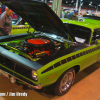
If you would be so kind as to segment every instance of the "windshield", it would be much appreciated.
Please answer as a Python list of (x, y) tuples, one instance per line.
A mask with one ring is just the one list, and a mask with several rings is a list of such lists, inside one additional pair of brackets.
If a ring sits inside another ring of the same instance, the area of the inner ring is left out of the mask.
[(22, 19), (22, 18), (17, 15), (18, 14), (14, 14), (11, 16), (12, 20), (12, 25), (18, 25)]
[(84, 27), (76, 25), (65, 23), (63, 23), (67, 26), (69, 30), (69, 32), (70, 30), (73, 35), (76, 41), (82, 43), (89, 43), (90, 38), (91, 34), (91, 29)]

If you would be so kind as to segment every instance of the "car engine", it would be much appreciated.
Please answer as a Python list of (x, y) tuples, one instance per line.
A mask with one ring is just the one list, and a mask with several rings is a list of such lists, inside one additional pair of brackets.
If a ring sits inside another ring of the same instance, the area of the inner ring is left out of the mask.
[(7, 44), (7, 45), (16, 49), (26, 54), (32, 58), (40, 58), (46, 55), (50, 55), (55, 52), (63, 48), (63, 47), (62, 43), (61, 43), (57, 41), (52, 40), (47, 38), (27, 38), (29, 39), (24, 39), (22, 42), (22, 40), (19, 42), (12, 42)]
[(41, 38), (36, 38), (32, 39), (28, 39), (24, 40), (21, 44), (23, 47), (23, 51), (29, 55), (31, 57), (41, 57), (45, 55), (49, 55), (54, 52), (55, 48), (54, 43), (47, 39)]

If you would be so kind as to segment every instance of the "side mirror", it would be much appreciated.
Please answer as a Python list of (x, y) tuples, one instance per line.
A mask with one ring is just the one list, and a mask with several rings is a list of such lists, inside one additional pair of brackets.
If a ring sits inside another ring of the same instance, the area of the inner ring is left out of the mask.
[(25, 21), (25, 25), (28, 25), (27, 21), (26, 23)]

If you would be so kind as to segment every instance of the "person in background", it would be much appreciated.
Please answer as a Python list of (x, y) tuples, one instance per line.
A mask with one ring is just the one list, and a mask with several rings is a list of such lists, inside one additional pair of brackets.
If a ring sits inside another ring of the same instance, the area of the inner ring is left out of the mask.
[(67, 16), (68, 16), (68, 20), (72, 15), (73, 17), (73, 11), (71, 12), (69, 12)]
[(6, 11), (6, 6), (2, 4), (1, 7), (1, 14)]
[(60, 18), (64, 18), (65, 14), (65, 13), (64, 9), (61, 9), (60, 16)]
[(65, 11), (65, 15), (64, 18), (68, 18), (68, 14), (71, 13), (69, 11)]
[(82, 12), (81, 14), (80, 12), (79, 17), (83, 17)]
[(7, 7), (7, 10), (1, 14), (0, 19), (0, 36), (9, 35), (11, 34), (12, 24), (12, 20), (11, 16), (13, 13), (13, 11)]
[(73, 20), (78, 20), (77, 13), (78, 15), (78, 11), (74, 10), (74, 12), (71, 12), (69, 17), (68, 15), (68, 19)]
[(86, 12), (86, 15), (89, 15), (89, 12)]

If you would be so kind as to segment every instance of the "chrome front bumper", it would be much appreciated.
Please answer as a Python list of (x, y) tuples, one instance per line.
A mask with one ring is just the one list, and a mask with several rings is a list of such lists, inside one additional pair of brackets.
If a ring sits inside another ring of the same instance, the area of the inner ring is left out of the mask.
[(16, 79), (17, 79), (22, 82), (35, 89), (41, 89), (43, 86), (43, 84), (41, 84), (35, 85), (35, 86), (28, 83), (12, 75), (0, 69), (0, 74), (8, 78), (9, 79), (10, 79), (9, 76), (14, 77)]

